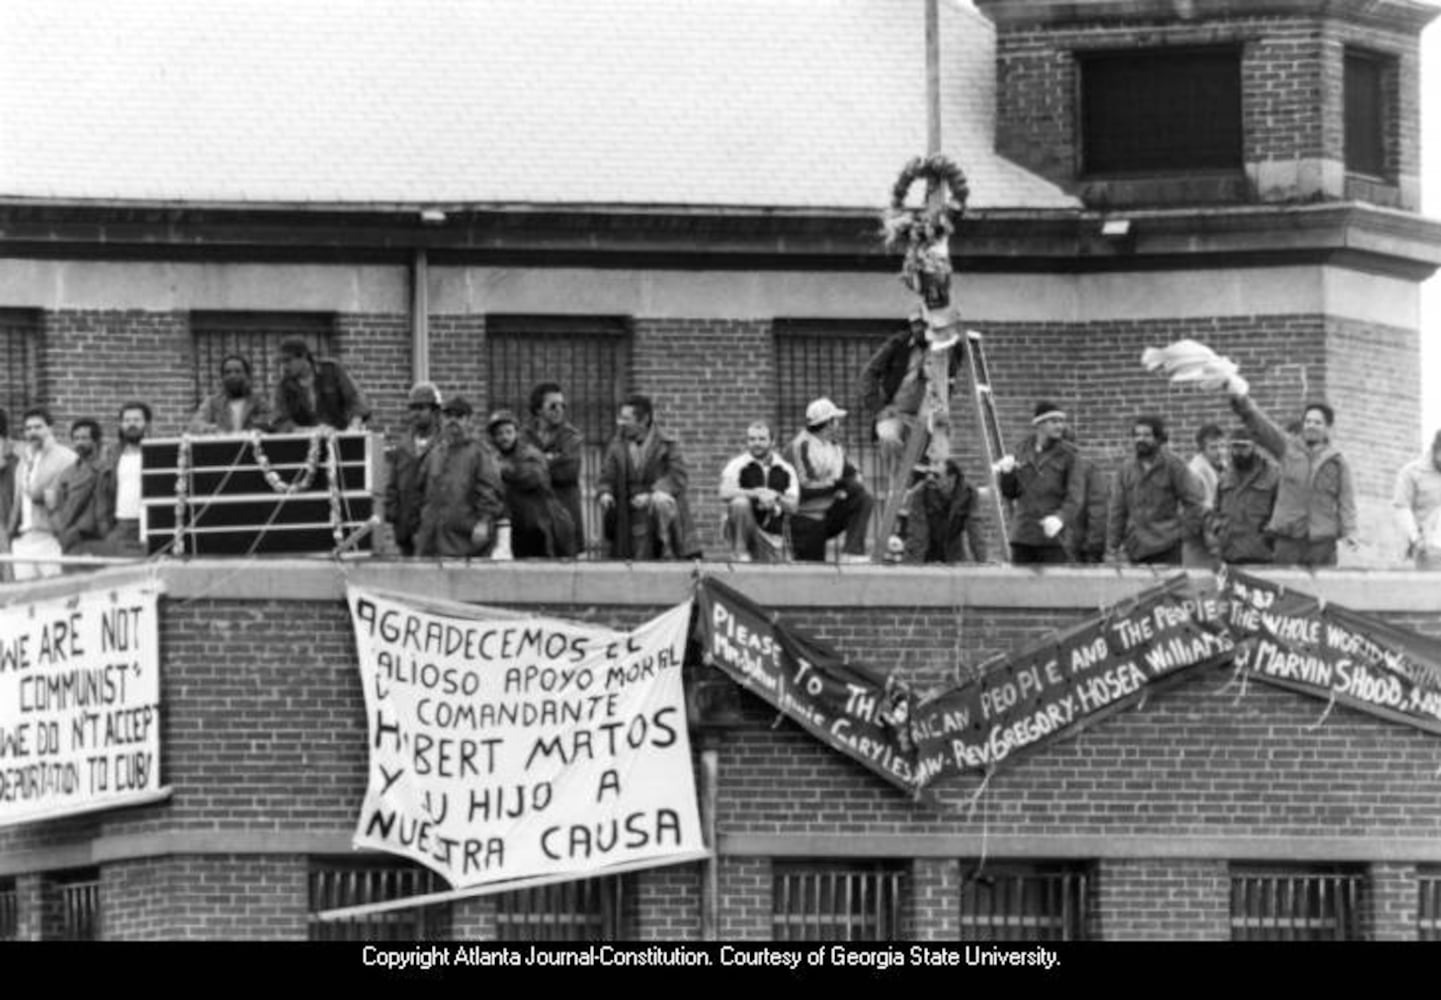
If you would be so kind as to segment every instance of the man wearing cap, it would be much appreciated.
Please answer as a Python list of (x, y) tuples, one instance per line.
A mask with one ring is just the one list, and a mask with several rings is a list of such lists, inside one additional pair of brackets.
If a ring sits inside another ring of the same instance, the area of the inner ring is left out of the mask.
[(569, 558), (575, 556), (574, 533), (569, 514), (552, 491), (545, 456), (532, 445), (520, 439), (517, 417), (509, 410), (498, 410), (487, 420), (487, 431), (497, 454), (504, 491), (504, 499), (510, 522), (512, 551), (515, 558)]
[(567, 403), (561, 386), (554, 382), (541, 382), (532, 389), (529, 400), (531, 423), (521, 431), (523, 439), (537, 448), (546, 458), (552, 489), (569, 514), (574, 532), (574, 549), (576, 554), (585, 552), (585, 536), (581, 498), (580, 478), (584, 440), (581, 433), (567, 418)]
[(442, 398), (438, 388), (431, 382), (416, 383), (410, 392), (407, 403), (409, 422), (407, 434), (389, 455), (389, 474), (384, 497), (385, 518), (392, 526), (396, 543), (403, 557), (415, 554), (415, 537), (420, 524), (422, 501), (422, 473), (426, 457), (436, 442), (439, 430)]
[(504, 513), (500, 479), (493, 459), (484, 445), (466, 435), (465, 422), (474, 410), (463, 397), (455, 396), (442, 406), (442, 430), (440, 440), (431, 446), (423, 462), (420, 523), (415, 536), (415, 554), (420, 556), (463, 557), (490, 555), (496, 538), (496, 522)]
[(765, 421), (755, 421), (747, 428), (747, 451), (728, 462), (722, 472), (718, 495), (727, 506), (725, 533), (730, 544), (732, 558), (737, 561), (775, 562), (783, 557), (786, 518), (795, 512), (799, 503), (799, 482), (795, 470), (774, 451), (772, 430)]
[(698, 558), (701, 552), (691, 519), (687, 499), (688, 470), (676, 439), (655, 426), (652, 400), (638, 393), (626, 398), (617, 416), (617, 431), (603, 458), (596, 498), (601, 510), (611, 559)]
[(1329, 405), (1317, 402), (1305, 404), (1299, 434), (1288, 434), (1267, 417), (1249, 396), (1249, 386), (1239, 374), (1228, 379), (1227, 387), (1232, 407), (1255, 437), (1255, 443), (1269, 450), (1278, 460), (1280, 476), (1275, 506), (1267, 528), (1274, 541), (1275, 564), (1324, 567), (1337, 565), (1337, 542), (1356, 548), (1357, 520), (1356, 503), (1349, 464), (1330, 441), (1335, 414)]
[(1407, 555), (1414, 557), (1418, 569), (1441, 569), (1441, 430), (1437, 430), (1428, 453), (1402, 468), (1396, 477), (1393, 504), (1397, 520), (1407, 544)]
[(826, 541), (843, 533), (845, 538), (841, 560), (845, 562), (865, 562), (866, 532), (873, 502), (855, 466), (847, 461), (843, 447), (838, 441), (839, 421), (848, 413), (823, 396), (808, 405), (805, 416), (806, 426), (791, 442), (788, 458), (799, 479), (799, 505), (791, 524), (792, 547), (797, 561), (824, 561)]
[(1279, 482), (1279, 471), (1274, 461), (1255, 446), (1253, 433), (1242, 426), (1232, 431), (1230, 437), (1230, 464), (1220, 477), (1214, 510), (1208, 519), (1207, 533), (1212, 553), (1222, 562), (1230, 564), (1265, 564), (1273, 561), (1273, 542), (1266, 529), (1273, 513)]
[[(919, 311), (911, 316), (905, 327), (888, 338), (868, 362), (861, 377), (861, 399), (864, 410), (876, 412), (875, 430), (888, 478), (902, 460), (907, 435), (916, 424), (926, 391), (927, 323)], [(954, 378), (959, 368), (963, 351), (958, 344), (948, 355), (948, 376)]]
[(1168, 436), (1162, 417), (1142, 414), (1133, 421), (1134, 458), (1123, 463), (1117, 473), (1108, 511), (1107, 553), (1116, 560), (1123, 556), (1134, 564), (1181, 565), (1183, 556), (1182, 538), (1200, 536), (1206, 507), (1204, 487), (1179, 456), (1167, 447)]
[(191, 434), (223, 434), (253, 430), (268, 431), (271, 423), (270, 405), (263, 394), (253, 391), (250, 360), (240, 355), (231, 353), (222, 360), (221, 373), (222, 390), (208, 397), (194, 413), (188, 428)]
[(340, 363), (333, 359), (314, 357), (306, 341), (300, 338), (289, 338), (280, 345), (281, 379), (276, 389), (273, 426), (276, 433), (288, 433), (300, 428), (327, 426), (340, 430), (362, 430), (371, 413), (369, 403)]
[(1009, 541), (1014, 565), (1063, 564), (1068, 560), (1063, 531), (1074, 522), (1083, 501), (1084, 481), (1083, 464), (1076, 446), (1065, 440), (1066, 414), (1055, 404), (1043, 401), (1034, 409), (1033, 432), (1022, 440), (1015, 453), (1004, 456), (995, 465), (1002, 495), (1013, 502)]

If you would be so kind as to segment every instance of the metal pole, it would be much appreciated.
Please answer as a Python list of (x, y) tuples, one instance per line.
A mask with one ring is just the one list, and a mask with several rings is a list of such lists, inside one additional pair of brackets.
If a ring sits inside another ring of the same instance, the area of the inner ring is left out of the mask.
[(927, 91), (927, 150), (930, 155), (941, 152), (940, 43), (938, 0), (925, 0), (926, 81)]
[(701, 928), (703, 941), (719, 941), (719, 870), (717, 830), (718, 766), (718, 750), (706, 749), (701, 752), (701, 817), (704, 841), (711, 851), (703, 866)]
[(410, 270), (411, 284), (411, 322), (413, 382), (429, 381), (428, 288), (428, 262), (426, 250), (418, 247), (413, 253)]

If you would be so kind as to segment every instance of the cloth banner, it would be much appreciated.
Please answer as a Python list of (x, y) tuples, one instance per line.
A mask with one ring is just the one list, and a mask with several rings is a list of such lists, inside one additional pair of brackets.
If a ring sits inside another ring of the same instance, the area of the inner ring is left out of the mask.
[(960, 773), (988, 771), (1035, 747), (1075, 735), (1087, 725), (1140, 701), (1148, 691), (1162, 689), (1194, 668), (1219, 663), (1231, 657), (1234, 642), (1225, 630), (1218, 601), (1200, 594), (1182, 573), (1126, 602), (1049, 639), (1031, 645), (968, 682), (919, 705), (912, 716), (918, 751), (917, 779), (923, 785)]
[(706, 661), (798, 723), (803, 729), (898, 787), (915, 792), (915, 749), (909, 734), (910, 690), (870, 668), (849, 662), (813, 638), (773, 621), (769, 614), (738, 591), (713, 579), (703, 577), (697, 589), (698, 623)]
[(18, 602), (0, 610), (0, 827), (153, 800), (160, 792), (160, 713), (158, 635), (158, 582), (94, 587), (58, 597)]
[(1379, 619), (1289, 589), (1235, 569), (1225, 571), (1220, 595), (1228, 602), (1228, 626), (1237, 639), (1236, 665), (1251, 678), (1325, 700), (1338, 702), (1383, 718), (1441, 734), (1441, 640), (1411, 632)]
[(439, 873), (458, 889), (533, 877), (593, 873), (614, 865), (661, 864), (704, 853), (684, 706), (682, 666), (691, 612), (689, 601), (626, 633), (543, 617), (493, 617), (464, 604), (424, 601), (352, 587), (348, 591), (368, 718), (370, 774), (353, 844), (409, 857)]

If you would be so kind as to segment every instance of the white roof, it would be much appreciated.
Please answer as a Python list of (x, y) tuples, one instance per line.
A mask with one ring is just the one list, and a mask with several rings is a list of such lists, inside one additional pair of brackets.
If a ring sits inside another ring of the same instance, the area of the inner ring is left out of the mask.
[[(884, 204), (901, 165), (926, 148), (923, 0), (112, 0), (0, 0), (0, 196), (262, 203), (493, 203), (875, 208)], [(1067, 208), (1077, 201), (993, 151), (994, 37), (991, 24), (961, 0), (942, 0), (943, 147), (968, 173), (974, 207)]]

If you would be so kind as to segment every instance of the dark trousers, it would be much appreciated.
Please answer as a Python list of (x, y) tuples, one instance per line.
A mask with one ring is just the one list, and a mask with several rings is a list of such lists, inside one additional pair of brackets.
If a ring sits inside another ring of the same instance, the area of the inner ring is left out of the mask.
[(1183, 561), (1183, 545), (1179, 540), (1176, 544), (1164, 550), (1133, 559), (1133, 563), (1139, 565), (1181, 565)]
[(791, 541), (794, 558), (798, 561), (824, 561), (826, 541), (844, 532), (846, 536), (843, 550), (848, 554), (864, 555), (867, 528), (873, 502), (869, 493), (862, 488), (848, 488), (846, 497), (832, 501), (823, 519), (797, 514), (790, 518)]
[(1013, 565), (1053, 565), (1066, 564), (1069, 560), (1065, 550), (1060, 544), (1054, 545), (1035, 546), (1011, 542), (1010, 546)]
[(1317, 540), (1282, 538), (1275, 539), (1273, 564), (1309, 567), (1331, 567), (1337, 565), (1337, 543), (1335, 539)]

